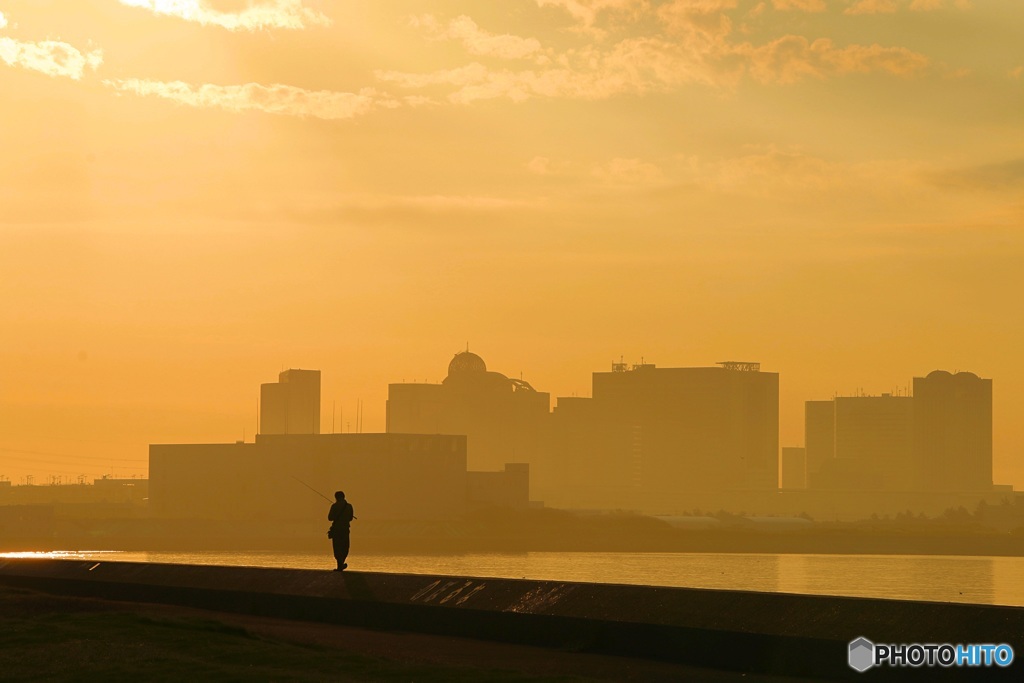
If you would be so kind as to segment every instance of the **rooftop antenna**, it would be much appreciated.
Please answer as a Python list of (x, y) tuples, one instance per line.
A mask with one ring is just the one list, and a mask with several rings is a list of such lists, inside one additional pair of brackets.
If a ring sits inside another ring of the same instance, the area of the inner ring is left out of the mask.
[(336, 405), (336, 401), (332, 401), (332, 427), (331, 434), (335, 433), (335, 423)]

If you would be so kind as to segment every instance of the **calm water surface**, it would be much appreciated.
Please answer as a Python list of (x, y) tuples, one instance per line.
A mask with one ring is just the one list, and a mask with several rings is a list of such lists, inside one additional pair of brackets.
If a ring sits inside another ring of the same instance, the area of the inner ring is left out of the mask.
[[(440, 574), (744, 590), (793, 593), (873, 597), (1024, 606), (1024, 558), (943, 556), (643, 553), (581, 553), (535, 552), (518, 554), (472, 553), (453, 555), (355, 555), (349, 559), (349, 570), (422, 574)], [(200, 553), (86, 551), (43, 553), (5, 553), (1, 557), (40, 556), (73, 559), (317, 569), (331, 569), (334, 565), (329, 552), (318, 554), (204, 552)]]

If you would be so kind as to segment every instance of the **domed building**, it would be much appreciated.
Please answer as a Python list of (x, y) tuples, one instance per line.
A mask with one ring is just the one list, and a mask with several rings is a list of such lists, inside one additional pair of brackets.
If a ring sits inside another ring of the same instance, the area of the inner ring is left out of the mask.
[(487, 371), (486, 364), (480, 356), (467, 350), (468, 351), (456, 353), (450, 362), (448, 368), (448, 376), (454, 375), (480, 373)]
[(535, 466), (539, 458), (550, 412), (550, 394), (535, 390), (528, 382), (488, 370), (484, 359), (467, 349), (454, 355), (449, 363), (447, 377), (439, 384), (413, 383), (389, 384), (387, 407), (387, 432), (393, 433), (438, 434), (461, 434), (467, 436), (467, 456), (470, 469), (495, 471), (501, 470), (509, 463), (528, 463)]
[(853, 396), (806, 402), (805, 423), (806, 465), (808, 488), (837, 491), (845, 490), (950, 493), (984, 493), (993, 491), (992, 382), (973, 373), (936, 370), (923, 377), (913, 377), (913, 395)]
[(988, 491), (993, 486), (992, 381), (970, 372), (951, 373), (937, 369), (923, 378), (915, 377), (913, 383), (915, 410), (915, 457), (923, 489), (943, 491)]

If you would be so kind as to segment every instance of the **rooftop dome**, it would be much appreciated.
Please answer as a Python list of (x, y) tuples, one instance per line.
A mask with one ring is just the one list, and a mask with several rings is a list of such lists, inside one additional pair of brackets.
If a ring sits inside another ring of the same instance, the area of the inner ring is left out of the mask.
[(455, 354), (448, 367), (448, 375), (466, 373), (486, 372), (487, 368), (485, 363), (481, 357), (468, 351)]

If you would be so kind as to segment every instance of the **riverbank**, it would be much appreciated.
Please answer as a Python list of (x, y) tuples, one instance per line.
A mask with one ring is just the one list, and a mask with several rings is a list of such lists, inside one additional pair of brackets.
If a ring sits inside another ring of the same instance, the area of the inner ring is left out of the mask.
[(768, 676), (754, 677), (659, 662), (431, 635), (373, 630), (144, 603), (128, 603), (48, 594), (25, 589), (0, 586), (0, 649), (3, 653), (3, 677), (13, 680), (77, 681), (94, 680), (200, 681), (205, 680), (356, 681), (448, 681), (472, 683), (483, 680), (512, 683), (522, 681), (668, 681), (691, 680), (726, 683), (739, 680), (784, 683), (798, 679)]
[[(847, 666), (848, 643), (861, 636), (885, 643), (1007, 643), (1024, 653), (1024, 608), (745, 592), (469, 577), (111, 562), (0, 559), (0, 584), (73, 596), (160, 603), (300, 621), (482, 640), (666, 662), (751, 676), (786, 676), (828, 680), (857, 680), (858, 674)], [(876, 669), (872, 678), (899, 680), (907, 678), (962, 680), (974, 674), (1015, 676), (1015, 670)]]

